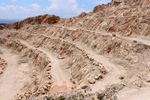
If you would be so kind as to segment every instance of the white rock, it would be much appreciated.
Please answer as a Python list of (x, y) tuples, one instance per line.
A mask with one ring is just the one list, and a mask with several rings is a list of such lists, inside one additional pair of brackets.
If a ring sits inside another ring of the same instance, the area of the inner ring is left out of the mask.
[(88, 81), (90, 84), (94, 84), (96, 82), (94, 78), (89, 78)]

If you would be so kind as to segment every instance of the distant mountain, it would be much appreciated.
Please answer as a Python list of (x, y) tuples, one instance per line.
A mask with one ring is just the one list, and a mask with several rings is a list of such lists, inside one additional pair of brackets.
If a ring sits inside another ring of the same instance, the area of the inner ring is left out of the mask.
[(0, 23), (0, 25), (8, 25), (5, 23)]
[(4, 19), (0, 19), (0, 25), (10, 24), (11, 23), (20, 21), (21, 20), (16, 20)]

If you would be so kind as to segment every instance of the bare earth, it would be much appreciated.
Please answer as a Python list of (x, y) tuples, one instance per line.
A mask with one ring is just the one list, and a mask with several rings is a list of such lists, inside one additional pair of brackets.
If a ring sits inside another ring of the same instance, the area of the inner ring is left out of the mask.
[(19, 91), (23, 88), (25, 81), (26, 83), (28, 78), (24, 73), (24, 71), (28, 71), (27, 67), (28, 65), (29, 64), (19, 65), (18, 66), (19, 56), (13, 53), (11, 53), (11, 51), (4, 49), (1, 48), (1, 49), (3, 52), (2, 56), (1, 54), (0, 57), (4, 59), (5, 59), (8, 64), (8, 65), (3, 75), (0, 76), (0, 100), (10, 100), (19, 93)]
[(70, 18), (63, 18), (53, 15), (42, 15), (28, 18), (20, 22), (14, 23), (7, 25), (0, 25), (0, 100), (42, 100), (45, 96), (51, 97), (55, 100), (64, 99), (65, 96), (67, 100), (82, 100), (150, 100), (150, 22), (149, 18), (150, 10), (150, 0), (111, 0), (113, 1), (105, 5), (97, 5), (92, 12), (88, 13), (83, 12), (78, 16)]

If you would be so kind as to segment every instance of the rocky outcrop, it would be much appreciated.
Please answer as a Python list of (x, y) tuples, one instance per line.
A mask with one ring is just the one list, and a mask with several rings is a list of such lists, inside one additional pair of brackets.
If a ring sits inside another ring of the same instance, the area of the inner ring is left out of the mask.
[(136, 6), (146, 6), (150, 5), (150, 1), (148, 0), (113, 0), (113, 2), (120, 2), (126, 4), (124, 5), (129, 5), (133, 7)]
[(84, 16), (89, 15), (85, 12), (83, 12), (77, 17), (81, 18), (86, 17)]
[(49, 24), (53, 24), (57, 23), (60, 19), (60, 17), (54, 15), (50, 15), (46, 14), (47, 15), (42, 15), (34, 17), (31, 17), (19, 22), (14, 23), (7, 25), (0, 26), (0, 29), (7, 28), (19, 29), (27, 24), (32, 24), (30, 25), (38, 24), (42, 24), (46, 23)]
[(96, 12), (104, 10), (106, 5), (102, 4), (104, 5), (99, 5), (95, 7), (94, 6), (93, 12), (96, 13)]
[(93, 12), (87, 13), (86, 16), (82, 17), (78, 17), (78, 16), (71, 19), (61, 19), (61, 22), (60, 20), (59, 25), (65, 26), (68, 27), (74, 27), (80, 29), (95, 31), (100, 31), (102, 30), (108, 32), (116, 32), (120, 35), (127, 36), (133, 35), (134, 36), (142, 35), (145, 36), (149, 36), (149, 12), (150, 14), (149, 5), (149, 0), (113, 0), (113, 1), (107, 4), (99, 5), (94, 8)]

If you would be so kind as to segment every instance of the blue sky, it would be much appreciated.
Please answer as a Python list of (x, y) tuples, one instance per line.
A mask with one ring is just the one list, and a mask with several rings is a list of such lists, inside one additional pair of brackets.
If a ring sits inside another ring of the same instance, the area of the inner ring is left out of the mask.
[(100, 4), (105, 4), (111, 1), (112, 0), (0, 0), (0, 19), (23, 19), (29, 17), (31, 17), (44, 14), (50, 14), (50, 15), (54, 14), (63, 18), (67, 18), (79, 15), (82, 12), (88, 12), (92, 11), (94, 7)]

